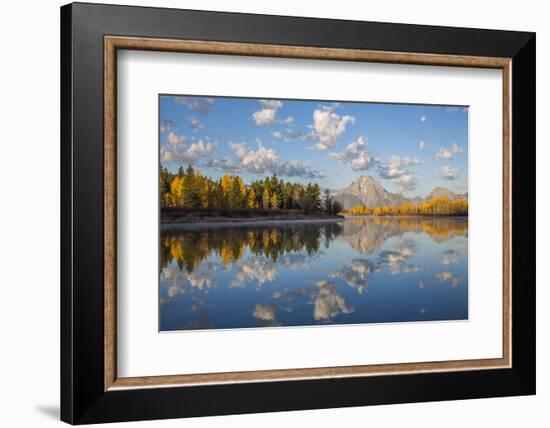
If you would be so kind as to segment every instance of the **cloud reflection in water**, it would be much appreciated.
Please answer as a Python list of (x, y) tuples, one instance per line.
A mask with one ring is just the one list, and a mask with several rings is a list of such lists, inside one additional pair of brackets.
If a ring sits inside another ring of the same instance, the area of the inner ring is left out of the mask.
[[(467, 319), (467, 249), (468, 219), (439, 218), (379, 218), (365, 217), (347, 219), (339, 224), (334, 223), (237, 226), (212, 228), (202, 227), (185, 227), (180, 231), (163, 232), (161, 237), (160, 310), (161, 330), (304, 325), (452, 319)], [(452, 287), (442, 287), (437, 284), (448, 284)]]

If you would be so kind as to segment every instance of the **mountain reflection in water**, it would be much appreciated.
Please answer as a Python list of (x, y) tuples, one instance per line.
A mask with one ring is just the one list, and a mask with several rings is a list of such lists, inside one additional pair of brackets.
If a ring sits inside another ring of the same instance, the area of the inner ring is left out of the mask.
[(186, 225), (177, 230), (161, 232), (160, 259), (160, 330), (176, 330), (318, 325), (468, 319), (468, 279), (467, 274), (468, 218), (376, 217), (353, 217), (338, 223), (296, 223), (208, 226)]

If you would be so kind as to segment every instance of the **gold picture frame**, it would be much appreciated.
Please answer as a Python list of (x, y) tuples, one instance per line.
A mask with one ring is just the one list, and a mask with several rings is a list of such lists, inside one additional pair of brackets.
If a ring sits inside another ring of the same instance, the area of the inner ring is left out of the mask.
[[(511, 218), (512, 171), (511, 166), (511, 104), (512, 58), (375, 51), (367, 50), (224, 42), (115, 36), (105, 35), (104, 40), (104, 327), (104, 391), (124, 389), (250, 382), (369, 376), (452, 371), (510, 368), (512, 361), (511, 277), (512, 279), (511, 253), (512, 249)], [(117, 50), (137, 50), (208, 54), (213, 55), (235, 55), (326, 60), (484, 68), (498, 69), (502, 71), (502, 85), (503, 103), (502, 109), (503, 181), (503, 276), (502, 292), (503, 302), (502, 341), (502, 358), (352, 366), (215, 373), (141, 377), (118, 377), (116, 363), (117, 359), (116, 282), (116, 187), (117, 174), (116, 167), (116, 120)]]

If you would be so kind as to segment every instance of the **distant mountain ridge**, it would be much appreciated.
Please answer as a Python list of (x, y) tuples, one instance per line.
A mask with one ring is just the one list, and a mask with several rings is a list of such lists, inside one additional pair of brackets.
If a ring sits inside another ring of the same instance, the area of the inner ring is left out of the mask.
[(379, 181), (370, 176), (360, 176), (347, 187), (335, 192), (334, 199), (343, 205), (344, 209), (349, 209), (358, 206), (364, 206), (368, 208), (373, 208), (385, 205), (388, 206), (395, 206), (407, 202), (416, 204), (436, 198), (447, 198), (451, 200), (463, 199), (467, 200), (469, 193), (458, 194), (444, 187), (437, 187), (425, 198), (418, 196), (409, 198), (399, 193), (393, 193), (386, 190)]
[(467, 200), (468, 196), (467, 192), (463, 194), (458, 194), (446, 188), (442, 187), (438, 187), (433, 189), (431, 193), (424, 199), (429, 200), (437, 198), (446, 198), (452, 200), (463, 199)]

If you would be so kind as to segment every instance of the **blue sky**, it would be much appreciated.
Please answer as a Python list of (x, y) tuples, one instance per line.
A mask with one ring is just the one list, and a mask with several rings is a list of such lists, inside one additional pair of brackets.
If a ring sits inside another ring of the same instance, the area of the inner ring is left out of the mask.
[(443, 186), (460, 193), (467, 191), (468, 161), (468, 113), (465, 107), (318, 101), (160, 95), (160, 162), (172, 172), (190, 163), (204, 174), (216, 179), (228, 172), (240, 175), (246, 184), (257, 178), (261, 178), (274, 173), (286, 180), (306, 183), (313, 180), (323, 188), (335, 190), (345, 187), (361, 175), (370, 175), (379, 180), (387, 190), (411, 196), (426, 196), (434, 187)]

